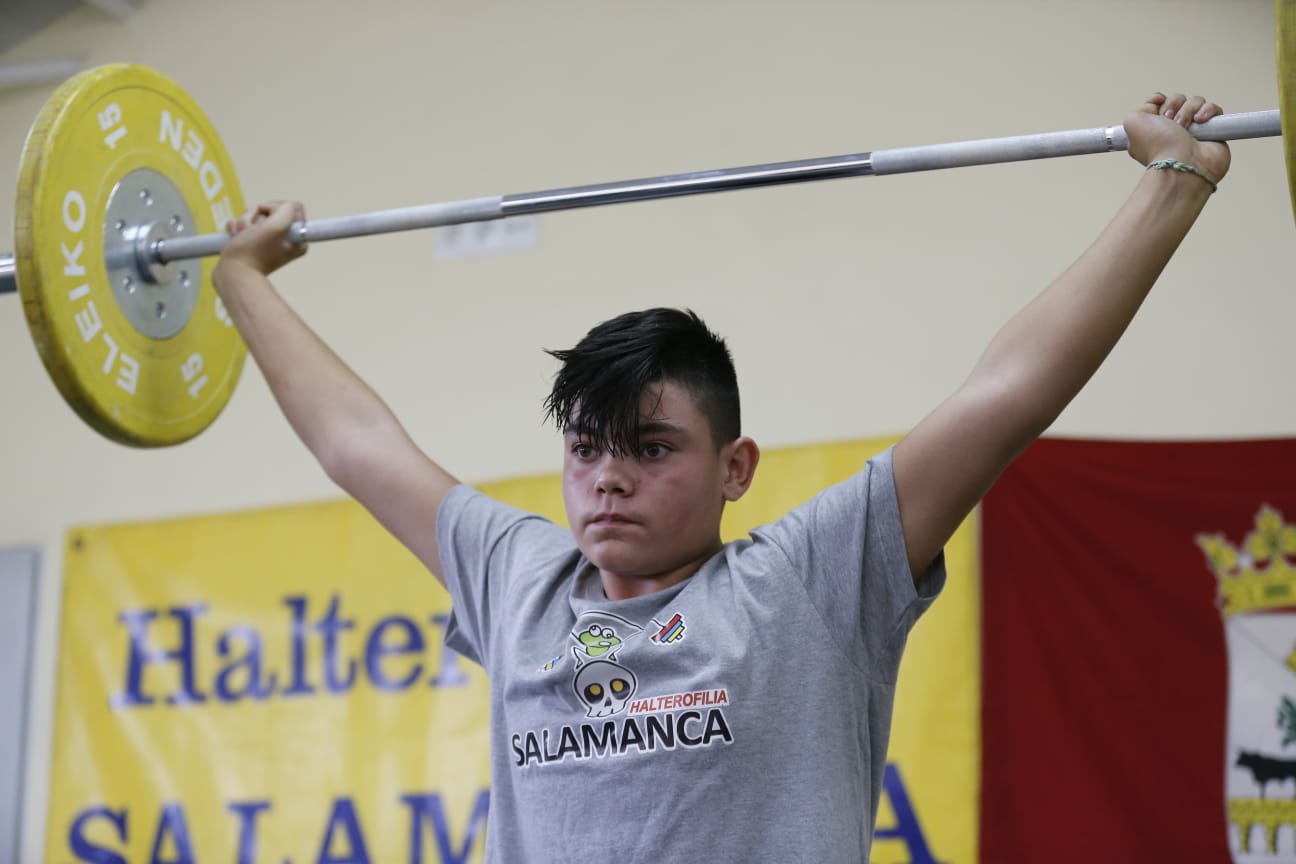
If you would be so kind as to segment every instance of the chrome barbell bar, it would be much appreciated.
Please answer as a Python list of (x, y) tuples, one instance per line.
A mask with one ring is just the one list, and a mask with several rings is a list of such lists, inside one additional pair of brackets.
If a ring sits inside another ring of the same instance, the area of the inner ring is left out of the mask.
[[(1122, 125), (890, 149), (850, 155), (764, 164), (425, 205), (293, 223), (289, 236), (296, 242), (314, 242), (508, 218), (514, 216), (716, 192), (850, 177), (877, 176), (1128, 150), (1128, 138)], [(137, 231), (141, 246), (132, 251), (141, 269), (149, 265), (218, 255), (230, 239), (222, 233), (148, 240), (149, 231)], [(1278, 109), (1220, 115), (1189, 130), (1200, 141), (1227, 141), (1281, 136), (1282, 132)], [(14, 255), (0, 255), (0, 294), (16, 291)]]

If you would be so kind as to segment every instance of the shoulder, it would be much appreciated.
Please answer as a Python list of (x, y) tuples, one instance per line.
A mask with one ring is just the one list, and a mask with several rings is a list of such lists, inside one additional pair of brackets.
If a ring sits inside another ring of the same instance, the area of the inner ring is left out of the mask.
[(574, 547), (574, 540), (568, 530), (545, 517), (504, 502), (465, 484), (460, 484), (450, 490), (442, 501), (437, 520), (437, 529), (443, 543), (475, 545), (494, 545), (501, 542), (520, 543), (551, 547), (564, 551)]

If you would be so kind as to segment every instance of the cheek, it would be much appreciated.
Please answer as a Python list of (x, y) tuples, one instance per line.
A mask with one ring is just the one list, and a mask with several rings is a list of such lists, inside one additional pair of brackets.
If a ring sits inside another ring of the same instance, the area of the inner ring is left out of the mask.
[(678, 526), (685, 531), (709, 530), (709, 523), (721, 510), (721, 492), (710, 476), (702, 472), (684, 472), (662, 479), (661, 489), (664, 493), (665, 503), (663, 509), (669, 523)]
[(569, 466), (565, 466), (561, 484), (564, 503), (570, 518), (574, 504), (579, 500), (578, 490), (582, 487), (578, 474)]

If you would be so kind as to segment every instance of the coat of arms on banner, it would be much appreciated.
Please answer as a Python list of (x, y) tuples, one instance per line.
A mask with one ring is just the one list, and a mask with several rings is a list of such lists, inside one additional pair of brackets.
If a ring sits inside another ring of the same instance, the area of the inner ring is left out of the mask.
[(1287, 524), (1279, 511), (1263, 504), (1255, 518), (1254, 528), (1237, 548), (1222, 534), (1199, 535), (1195, 538), (1218, 580), (1227, 637), (1229, 676), (1228, 741), (1225, 770), (1230, 846), (1236, 864), (1296, 864), (1296, 565), (1296, 525)]

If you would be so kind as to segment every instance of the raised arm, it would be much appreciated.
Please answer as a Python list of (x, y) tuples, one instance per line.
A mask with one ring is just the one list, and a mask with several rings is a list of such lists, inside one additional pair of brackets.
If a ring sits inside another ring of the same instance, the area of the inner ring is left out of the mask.
[(419, 450), (384, 402), (308, 327), (272, 286), (267, 275), (306, 252), (306, 247), (289, 241), (287, 233), (292, 221), (305, 219), (301, 204), (263, 204), (229, 225), (232, 236), (215, 268), (213, 278), (217, 290), (288, 421), (333, 481), (355, 498), (444, 583), (436, 540), (436, 518), (442, 498), (458, 482)]
[[(924, 572), (962, 521), (1016, 456), (1045, 431), (1094, 373), (1122, 335), (1154, 283), (1203, 208), (1212, 191), (1211, 182), (1184, 169), (1147, 170), (1129, 198), (1093, 244), (1045, 290), (1002, 327), (961, 387), (922, 421), (896, 446), (893, 456), (895, 482), (910, 565), (915, 577)], [(1186, 128), (1220, 113), (1219, 107), (1202, 99), (1156, 94), (1126, 120), (1130, 155), (1145, 166), (1164, 159), (1195, 167), (1217, 181), (1229, 170), (1228, 145), (1195, 141)]]

